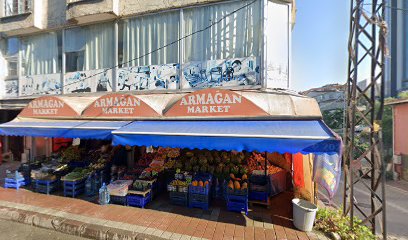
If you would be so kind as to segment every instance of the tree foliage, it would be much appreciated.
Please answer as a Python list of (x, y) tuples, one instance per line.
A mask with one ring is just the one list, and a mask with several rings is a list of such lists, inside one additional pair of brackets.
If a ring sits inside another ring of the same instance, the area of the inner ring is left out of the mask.
[(332, 129), (341, 129), (343, 128), (344, 120), (344, 110), (342, 109), (336, 109), (332, 110), (327, 110), (322, 112), (324, 122)]

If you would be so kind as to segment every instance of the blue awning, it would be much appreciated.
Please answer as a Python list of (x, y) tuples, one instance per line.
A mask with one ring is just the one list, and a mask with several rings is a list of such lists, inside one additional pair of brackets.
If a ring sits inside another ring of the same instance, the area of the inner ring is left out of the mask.
[(91, 139), (108, 140), (112, 139), (112, 132), (130, 123), (123, 121), (65, 121), (61, 120), (49, 121), (45, 120), (43, 121), (13, 121), (6, 123), (0, 125), (0, 135), (17, 136), (47, 137), (54, 138), (70, 138)]
[(323, 122), (316, 120), (312, 120), (296, 121), (291, 121), (136, 121), (113, 132), (113, 145), (119, 145), (156, 146), (170, 147), (206, 149), (213, 150), (261, 151), (287, 153), (328, 153), (330, 154), (339, 153), (341, 144), (328, 127)]

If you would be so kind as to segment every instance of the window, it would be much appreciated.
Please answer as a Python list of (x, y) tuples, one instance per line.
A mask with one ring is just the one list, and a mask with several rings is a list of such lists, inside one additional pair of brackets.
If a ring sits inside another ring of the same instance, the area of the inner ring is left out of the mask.
[(61, 35), (62, 34), (55, 32), (48, 33), (26, 37), (21, 39), (22, 45), (22, 74), (27, 76), (57, 73), (61, 72), (61, 46), (62, 42)]
[(32, 0), (5, 0), (5, 4), (4, 6), (5, 12), (5, 16), (11, 16), (29, 12), (31, 11), (32, 4)]
[[(119, 35), (119, 62), (125, 66), (142, 66), (164, 64), (179, 63), (179, 45), (177, 41), (180, 38), (179, 27), (180, 16), (178, 11), (173, 12), (169, 12), (125, 20), (121, 23)], [(166, 46), (174, 41), (176, 43)], [(159, 49), (165, 46), (165, 48)], [(157, 51), (153, 50), (161, 49)]]
[(7, 66), (6, 75), (9, 78), (14, 78), (18, 76), (18, 54), (20, 43), (19, 39), (17, 38), (9, 38), (4, 41), (4, 48), (2, 49), (2, 53), (4, 56), (6, 63)]
[[(231, 13), (249, 3), (249, 1), (239, 1), (235, 2), (227, 3), (188, 9), (184, 11), (184, 37), (209, 26), (214, 23), (212, 27), (185, 39), (185, 62), (212, 60), (234, 58), (242, 58), (252, 56), (256, 57), (260, 55), (261, 26), (261, 1), (258, 1), (234, 13)], [(229, 14), (231, 14), (218, 23), (217, 21)]]
[(114, 29), (112, 23), (107, 23), (78, 28), (74, 28), (66, 30), (65, 35), (65, 45), (66, 67), (66, 72), (84, 71), (89, 70), (108, 68), (114, 66)]

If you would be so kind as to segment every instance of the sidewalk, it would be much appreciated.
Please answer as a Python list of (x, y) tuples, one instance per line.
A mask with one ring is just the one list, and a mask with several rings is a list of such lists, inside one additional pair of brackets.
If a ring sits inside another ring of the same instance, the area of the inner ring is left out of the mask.
[[(207, 216), (197, 214), (200, 210), (178, 207), (168, 211), (159, 211), (151, 209), (144, 209), (114, 205), (102, 206), (82, 200), (35, 193), (23, 189), (17, 190), (0, 188), (0, 218), (29, 224), (83, 237), (95, 239), (257, 239), (291, 239), (295, 240), (318, 239), (328, 239), (316, 233), (306, 233), (295, 230), (292, 225), (290, 219), (275, 215), (270, 217), (270, 222), (257, 221), (240, 214), (235, 214), (220, 216), (215, 221), (213, 214)], [(283, 205), (280, 209), (276, 202), (272, 207), (282, 211), (287, 211)]]

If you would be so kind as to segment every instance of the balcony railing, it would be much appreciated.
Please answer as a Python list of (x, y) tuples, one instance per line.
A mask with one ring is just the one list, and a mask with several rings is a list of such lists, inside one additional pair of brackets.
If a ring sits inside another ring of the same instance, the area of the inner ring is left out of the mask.
[(32, 8), (32, 0), (5, 0), (5, 17), (12, 16), (26, 13), (31, 12)]

